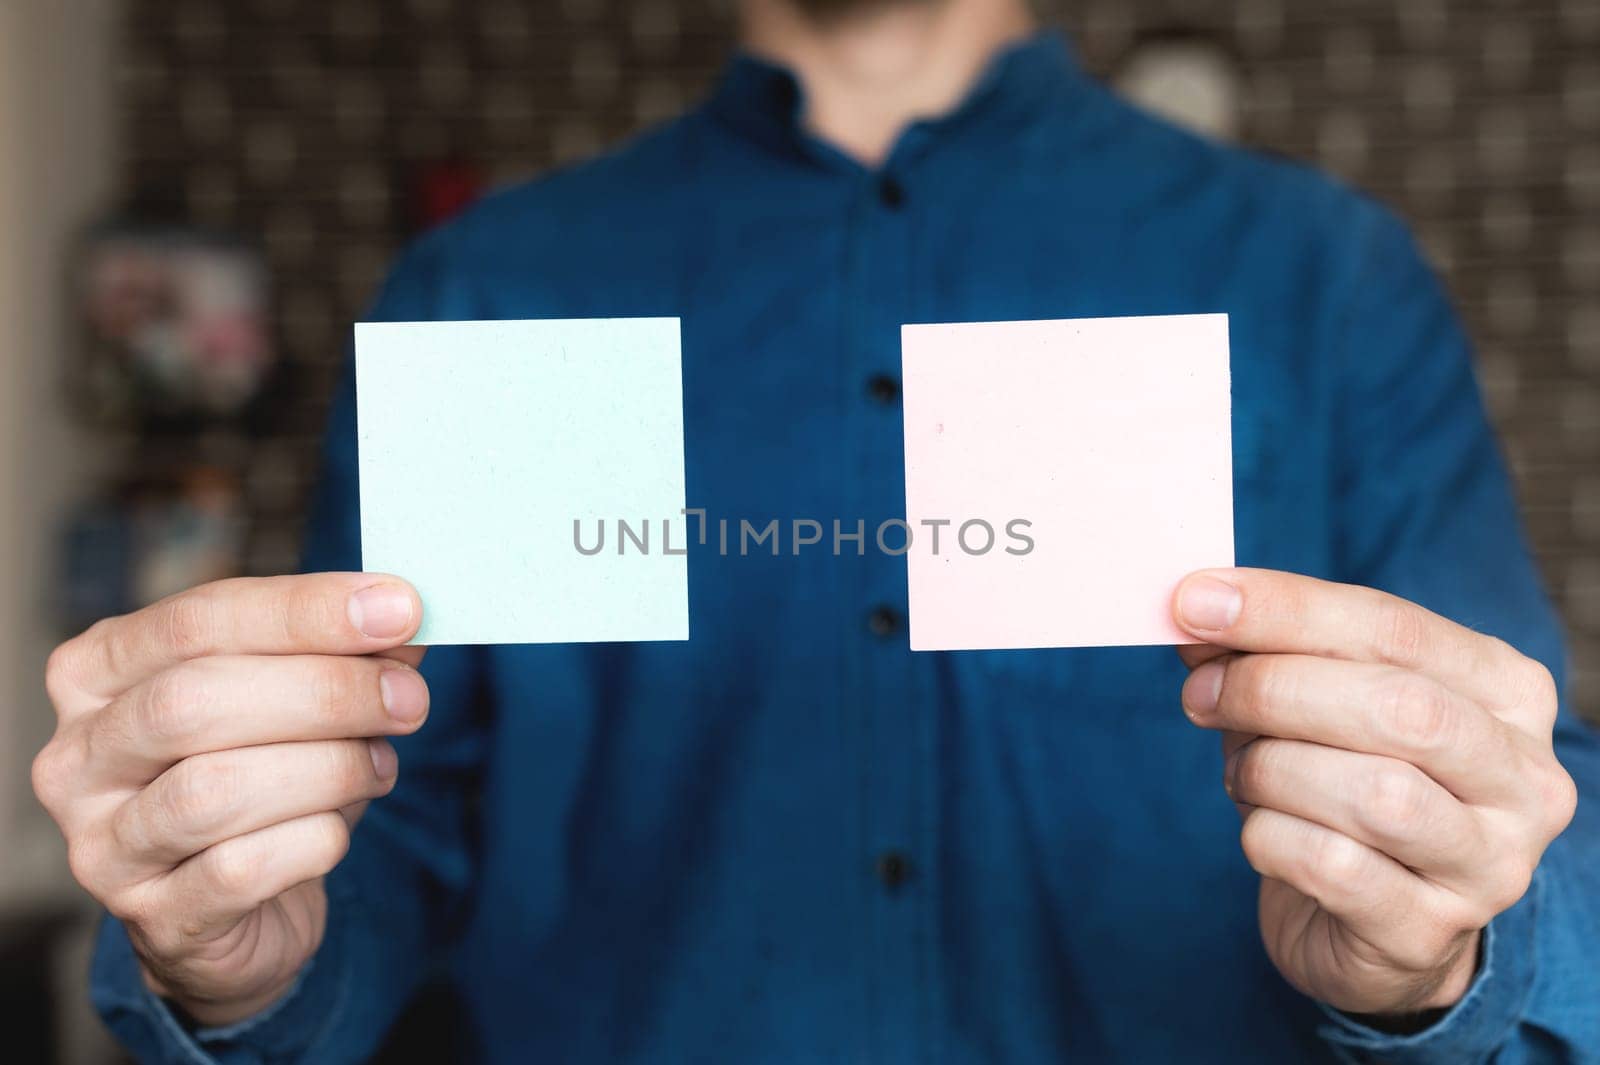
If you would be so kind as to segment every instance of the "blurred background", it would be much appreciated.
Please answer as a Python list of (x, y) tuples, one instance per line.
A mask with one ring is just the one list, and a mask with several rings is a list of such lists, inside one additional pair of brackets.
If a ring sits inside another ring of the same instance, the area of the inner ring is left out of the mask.
[[(0, 0), (0, 433), (0, 744), (0, 1020), (8, 1061), (92, 1063), (118, 1061), (82, 1000), (92, 911), (70, 884), (57, 832), (30, 798), (27, 765), (54, 725), (40, 682), (49, 647), (92, 620), (215, 576), (291, 570), (327, 401), (353, 321), (397, 248), (490, 188), (592, 153), (693, 103), (719, 68), (733, 35), (729, 0)], [(1600, 716), (1600, 6), (1598, 0), (1055, 0), (1042, 8), (1072, 35), (1087, 66), (1131, 97), (1210, 135), (1311, 161), (1386, 200), (1412, 222), (1474, 331), (1487, 398), (1504, 436), (1544, 575), (1569, 624), (1575, 705)]]

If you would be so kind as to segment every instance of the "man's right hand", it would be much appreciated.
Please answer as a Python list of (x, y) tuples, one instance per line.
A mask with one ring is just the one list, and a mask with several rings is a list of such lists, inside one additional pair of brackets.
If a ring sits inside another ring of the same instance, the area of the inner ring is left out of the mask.
[(366, 801), (389, 792), (397, 776), (397, 755), (383, 736), (415, 732), (428, 712), (428, 691), (416, 668), (423, 649), (401, 646), (417, 632), (422, 606), (413, 588), (395, 577), (342, 573), (222, 581), (181, 593), (133, 614), (105, 620), (55, 650), (47, 666), (46, 687), (58, 715), (58, 730), (33, 764), (34, 789), (65, 835), (72, 873), (127, 929), (150, 986), (205, 1025), (227, 1024), (251, 1015), (281, 997), (320, 944), (328, 912), (322, 877), (343, 858)]

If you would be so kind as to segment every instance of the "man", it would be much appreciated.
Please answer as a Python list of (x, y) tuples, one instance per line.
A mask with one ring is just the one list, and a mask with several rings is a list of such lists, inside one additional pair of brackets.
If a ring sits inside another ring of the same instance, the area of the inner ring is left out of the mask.
[(1561, 638), (1528, 557), (1454, 316), (1399, 225), (1373, 205), (1301, 169), (1197, 141), (1115, 102), (1015, 0), (867, 3), (747, 0), (744, 48), (702, 108), (607, 157), (499, 196), (411, 250), (375, 305), (380, 320), (682, 315), (690, 502), (717, 515), (895, 517), (904, 501), (896, 374), (900, 323), (1227, 310), (1233, 319), (1239, 559), (1251, 567), (1188, 577), (1173, 605), (1192, 648), (911, 655), (905, 646), (903, 561), (878, 554), (694, 560), (694, 638), (683, 644), (463, 648), (405, 649), (423, 607), (403, 580), (358, 571), (351, 395), (340, 401), (306, 576), (220, 583), (98, 625), (54, 654), (47, 679), (62, 726), (35, 766), (36, 788), (65, 831), (76, 876), (110, 910), (93, 976), (95, 1001), (124, 1042), (151, 1062), (347, 1062), (369, 1056), (422, 982), (444, 966), (465, 999), (483, 1061), (1508, 1061), (1593, 1059), (1600, 1040), (1600, 824), (1574, 801), (1600, 784), (1600, 747), (1557, 698)]

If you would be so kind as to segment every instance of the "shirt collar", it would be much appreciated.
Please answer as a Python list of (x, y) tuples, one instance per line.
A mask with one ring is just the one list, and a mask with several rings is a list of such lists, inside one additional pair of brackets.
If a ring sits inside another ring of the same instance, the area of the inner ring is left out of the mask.
[[(968, 118), (981, 116), (988, 120), (1023, 119), (1038, 112), (1051, 94), (1074, 85), (1083, 76), (1070, 42), (1058, 31), (1043, 31), (1008, 46), (993, 56), (960, 105), (944, 115), (912, 123), (903, 133), (890, 158), (897, 158), (928, 136), (964, 123)], [(809, 158), (836, 153), (815, 141), (801, 125), (805, 94), (797, 76), (783, 65), (740, 51), (727, 64), (707, 103), (710, 112), (744, 135), (780, 153)]]

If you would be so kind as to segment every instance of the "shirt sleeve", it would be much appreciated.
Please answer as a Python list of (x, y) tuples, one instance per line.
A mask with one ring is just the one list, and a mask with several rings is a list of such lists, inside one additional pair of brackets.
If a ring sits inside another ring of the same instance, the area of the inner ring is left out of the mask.
[[(255, 1017), (224, 1028), (193, 1028), (145, 986), (125, 929), (109, 916), (102, 926), (91, 974), (91, 998), (112, 1031), (141, 1062), (177, 1065), (341, 1065), (369, 1059), (404, 1006), (436, 968), (458, 925), (476, 863), (470, 820), (485, 745), (480, 653), (475, 647), (431, 648), (421, 667), (431, 689), (430, 721), (414, 735), (392, 739), (400, 760), (399, 780), (391, 794), (372, 803), (352, 836), (350, 852), (326, 880), (329, 904), (324, 942), (285, 997)], [(353, 372), (348, 367), (331, 413), (320, 486), (312, 511), (303, 566), (306, 571), (360, 570), (360, 551)], [(368, 317), (374, 321), (476, 316), (464, 292), (448, 287), (434, 243), (425, 240), (397, 267)]]
[[(1391, 591), (1470, 627), (1499, 636), (1550, 668), (1565, 694), (1564, 639), (1520, 526), (1516, 501), (1472, 371), (1470, 347), (1442, 287), (1399, 222), (1375, 206), (1362, 203), (1362, 261), (1336, 345), (1339, 403), (1336, 420), (1339, 579)], [(1600, 743), (1563, 695), (1555, 736), (1556, 753), (1579, 787), (1579, 810), (1569, 829), (1549, 847), (1526, 896), (1487, 927), (1479, 970), (1465, 997), (1426, 1030), (1403, 1036), (1386, 1034), (1329, 1009), (1322, 1034), (1348, 1061), (1420, 1064), (1588, 1060), (1600, 1045), (1600, 966), (1593, 962), (1600, 932)]]

